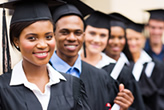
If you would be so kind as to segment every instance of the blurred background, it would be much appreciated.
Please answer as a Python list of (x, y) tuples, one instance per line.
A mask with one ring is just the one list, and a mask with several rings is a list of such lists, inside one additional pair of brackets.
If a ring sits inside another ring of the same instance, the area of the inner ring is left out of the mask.
[[(93, 8), (93, 9), (101, 11), (108, 14), (109, 13), (114, 12), (118, 12), (122, 14), (135, 22), (140, 23), (147, 23), (149, 17), (149, 13), (144, 10), (163, 8), (164, 8), (164, 0), (80, 0), (82, 1)], [(20, 54), (17, 50), (13, 49), (10, 45), (10, 51), (12, 63), (12, 67), (21, 59), (21, 55)], [(2, 13), (2, 9), (0, 9), (0, 45), (2, 45)], [(0, 74), (2, 74), (2, 47), (0, 47)], [(6, 13), (7, 19), (8, 29), (9, 31), (9, 27), (11, 16), (10, 14), (9, 16), (9, 11), (6, 9), (7, 10)], [(6, 2), (9, 0), (0, 0), (0, 3)]]

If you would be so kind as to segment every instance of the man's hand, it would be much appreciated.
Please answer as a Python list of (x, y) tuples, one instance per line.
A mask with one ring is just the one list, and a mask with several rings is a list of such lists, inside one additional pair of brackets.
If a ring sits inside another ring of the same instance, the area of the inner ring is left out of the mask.
[(120, 110), (128, 110), (128, 109), (132, 104), (134, 100), (134, 97), (130, 90), (126, 89), (125, 89), (123, 84), (120, 84), (119, 87), (119, 91), (120, 91), (114, 101), (114, 103), (118, 104), (120, 106)]

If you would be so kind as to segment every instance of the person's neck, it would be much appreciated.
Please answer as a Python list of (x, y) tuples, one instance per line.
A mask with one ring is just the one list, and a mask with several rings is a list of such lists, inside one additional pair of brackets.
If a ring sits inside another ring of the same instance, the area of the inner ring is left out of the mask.
[(113, 55), (107, 52), (105, 52), (106, 55), (111, 58), (117, 61), (118, 61), (119, 57), (120, 59), (120, 54), (118, 55)]
[(117, 61), (119, 60), (120, 56), (121, 55), (117, 55), (115, 56), (108, 56), (111, 58)]
[(45, 75), (46, 76), (48, 76), (47, 66), (46, 65), (40, 66), (34, 65), (30, 63), (24, 63), (23, 61), (23, 68), (27, 78), (31, 78), (29, 77), (34, 78), (38, 78)]
[(60, 54), (56, 53), (58, 57), (64, 61), (65, 62), (72, 67), (75, 63), (78, 58), (78, 54), (74, 56), (70, 56), (62, 54), (58, 55)]
[(99, 63), (98, 62), (102, 59), (101, 53), (97, 54), (92, 53), (88, 51), (87, 50), (86, 48), (86, 59), (84, 56), (84, 52), (81, 52), (81, 59), (86, 62), (94, 66), (97, 66), (95, 65)]
[(34, 65), (30, 63), (23, 63), (23, 67), (27, 80), (32, 83), (36, 84), (38, 88), (39, 88), (42, 93), (44, 93), (45, 89), (45, 85), (49, 82), (49, 77), (47, 67), (46, 65), (40, 66)]
[(150, 43), (150, 45), (152, 49), (153, 52), (157, 54), (159, 54), (161, 52), (162, 48), (162, 42), (158, 43)]
[(134, 53), (132, 54), (134, 62), (136, 63), (140, 57), (140, 53), (141, 54), (139, 51), (138, 53)]

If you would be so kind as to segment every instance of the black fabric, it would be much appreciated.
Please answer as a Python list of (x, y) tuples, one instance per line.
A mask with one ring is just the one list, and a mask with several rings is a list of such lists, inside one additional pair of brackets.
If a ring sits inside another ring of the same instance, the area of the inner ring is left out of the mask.
[(57, 7), (51, 7), (51, 10), (54, 22), (56, 23), (61, 17), (71, 15), (75, 15), (79, 16), (83, 21), (83, 17), (84, 17), (89, 14), (93, 12), (94, 10), (90, 7), (79, 0), (63, 0), (66, 1), (67, 4), (64, 4)]
[(88, 101), (90, 106), (92, 110), (107, 110), (110, 108), (106, 107), (106, 103), (111, 103), (109, 104), (113, 105), (115, 97), (117, 96), (118, 90), (118, 84), (113, 78), (109, 77), (105, 71), (92, 66), (89, 64), (83, 61), (82, 62), (82, 72), (80, 76), (81, 79), (84, 83), (86, 91), (88, 97)]
[[(112, 21), (111, 20), (111, 25), (114, 25), (112, 26), (116, 25), (120, 26), (124, 28), (129, 28), (134, 30), (138, 32), (142, 32), (144, 27), (144, 24), (137, 23), (126, 17), (118, 13), (112, 13), (108, 15), (110, 16), (119, 21), (120, 22)], [(125, 23), (126, 24), (118, 23), (121, 22)]]
[(126, 17), (119, 13), (113, 12), (115, 13), (111, 13), (108, 15), (112, 17), (116, 19), (114, 20), (113, 20), (110, 22), (111, 26), (118, 26), (124, 28), (122, 29), (126, 29), (127, 25), (127, 23), (128, 23), (126, 19), (128, 19)]
[(136, 31), (141, 33), (142, 32), (144, 28), (144, 24), (137, 23), (133, 22), (129, 22), (131, 23), (128, 23), (127, 28), (132, 29)]
[(8, 0), (8, 2), (5, 2), (1, 4), (0, 5), (1, 8), (5, 8), (13, 10), (15, 9), (17, 3), (25, 2), (29, 3), (27, 2), (46, 2), (44, 3), (48, 4), (49, 7), (54, 6), (61, 5), (65, 3), (65, 1), (61, 0)]
[[(37, 98), (31, 90), (27, 88), (22, 84), (22, 85), (11, 86), (9, 85), (11, 77), (11, 73), (7, 73), (0, 76), (0, 110), (42, 110), (41, 104), (40, 103)], [(86, 102), (87, 98), (85, 94), (85, 91), (83, 85), (80, 84), (80, 93), (82, 95), (78, 95), (78, 97), (75, 97), (73, 93), (74, 87), (77, 88), (75, 87), (77, 86), (72, 83), (79, 83), (78, 79), (75, 79), (74, 81), (74, 77), (70, 75), (65, 74), (61, 74), (66, 78), (67, 81), (65, 81), (61, 80), (61, 82), (51, 86), (51, 94), (49, 103), (48, 108), (47, 110), (90, 110)], [(75, 99), (78, 99), (78, 101), (73, 100)], [(77, 102), (76, 106), (75, 103), (73, 102)], [(77, 87), (78, 89), (79, 87), (79, 86)]]
[(164, 78), (164, 67), (163, 69), (164, 65), (164, 62), (154, 59), (153, 60), (154, 64), (155, 62), (155, 68), (154, 66), (153, 72), (151, 78), (156, 86), (158, 90), (158, 97), (157, 95), (158, 99), (157, 101), (158, 107), (157, 105), (158, 109), (159, 110), (163, 110), (164, 108), (164, 104), (163, 106), (164, 100), (164, 84), (163, 86)]
[(99, 11), (94, 11), (96, 12), (91, 13), (89, 17), (85, 20), (86, 24), (87, 25), (88, 25), (98, 28), (103, 28), (110, 29), (110, 22), (111, 18), (106, 14)]
[(150, 13), (150, 18), (148, 19), (154, 19), (164, 21), (164, 9), (155, 9), (151, 10), (145, 10)]
[(111, 26), (118, 26), (124, 28), (122, 29), (126, 29), (126, 24), (120, 21), (112, 20), (110, 23)]
[[(162, 85), (164, 78), (164, 73), (163, 75), (164, 69), (162, 68), (163, 64), (162, 61), (160, 64), (160, 62), (153, 59), (154, 64), (155, 62), (155, 67), (154, 67), (151, 77), (147, 77), (146, 73), (145, 72), (146, 66), (147, 68), (147, 63), (146, 63), (143, 65), (144, 67), (142, 71), (141, 76), (138, 82), (138, 83), (140, 87), (143, 99), (145, 104), (146, 110), (162, 110), (164, 109), (163, 106), (163, 101), (164, 103), (163, 96), (163, 92), (164, 94), (163, 87), (163, 83)], [(132, 69), (134, 64), (132, 61), (131, 64), (130, 68)], [(162, 92), (159, 91), (163, 90), (162, 91)]]
[(74, 104), (75, 106), (74, 110), (76, 110), (80, 109), (79, 106), (80, 105), (84, 104), (82, 105), (86, 107), (84, 108), (86, 108), (90, 109), (86, 106), (88, 106), (88, 98), (86, 94), (85, 87), (83, 83), (79, 78), (75, 77), (73, 77), (73, 90)]
[(47, 5), (43, 3), (37, 2), (22, 2), (24, 3), (17, 4), (15, 9), (13, 10), (15, 10), (11, 20), (11, 24), (18, 22), (27, 21), (45, 20), (51, 20), (52, 18), (51, 19), (51, 14)]
[(156, 86), (152, 80), (151, 78), (147, 78), (146, 74), (142, 73), (141, 76), (141, 77), (138, 83), (140, 87), (143, 99), (145, 104), (146, 110), (158, 110), (158, 100), (157, 102), (158, 98), (158, 94), (157, 90), (158, 91)]
[(77, 6), (75, 7), (79, 9), (78, 10), (82, 13), (83, 17), (84, 17), (93, 12), (95, 10), (93, 8), (86, 4), (81, 1), (83, 0), (63, 0), (67, 2), (65, 3), (71, 4), (75, 6)]
[(65, 4), (65, 5), (60, 6), (55, 9), (53, 9), (54, 11), (52, 13), (54, 22), (56, 23), (61, 17), (69, 15), (76, 15), (80, 17), (82, 20), (83, 18), (83, 16), (79, 10), (73, 5), (69, 4)]
[[(145, 107), (142, 97), (139, 86), (135, 80), (132, 74), (130, 69), (126, 66), (124, 66), (119, 75), (117, 81), (120, 83), (124, 84), (125, 88), (130, 90), (132, 93), (134, 97), (134, 101), (132, 105), (131, 104), (130, 109), (139, 110), (145, 110)], [(103, 67), (102, 69), (103, 69), (108, 73), (109, 77), (112, 71), (115, 66), (115, 64), (114, 63), (110, 63), (109, 65)]]
[(51, 1), (53, 0), (34, 0), (36, 1), (32, 0), (13, 0), (13, 1), (2, 3), (4, 4), (0, 4), (0, 7), (3, 8), (13, 9), (14, 11), (14, 13), (12, 17), (11, 22), (10, 24), (17, 23), (15, 22), (29, 21), (46, 20), (52, 20), (51, 14), (49, 10), (49, 7), (53, 6), (53, 7), (63, 4), (62, 0), (61, 2), (55, 0)]

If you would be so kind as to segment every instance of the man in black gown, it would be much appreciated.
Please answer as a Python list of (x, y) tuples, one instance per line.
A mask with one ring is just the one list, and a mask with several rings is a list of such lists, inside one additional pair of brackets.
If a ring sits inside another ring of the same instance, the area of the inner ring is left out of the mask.
[[(77, 77), (81, 78), (85, 85), (86, 91), (88, 97), (88, 101), (91, 108), (91, 109), (96, 110), (106, 110), (110, 109), (106, 106), (109, 102), (112, 106), (114, 102), (118, 104), (119, 104), (122, 110), (127, 110), (129, 107), (133, 102), (133, 96), (131, 92), (123, 87), (124, 86), (120, 85), (120, 91), (119, 93), (117, 82), (107, 75), (107, 73), (103, 70), (98, 69), (82, 61), (81, 60), (79, 54), (78, 56), (78, 52), (81, 48), (83, 43), (84, 38), (84, 22), (83, 17), (81, 13), (75, 6), (71, 5), (64, 5), (54, 10), (53, 13), (53, 19), (55, 23), (55, 36), (57, 45), (57, 49), (50, 60), (50, 62), (54, 68), (58, 71), (63, 72), (74, 75)], [(58, 65), (54, 65), (54, 63), (58, 63)]]

